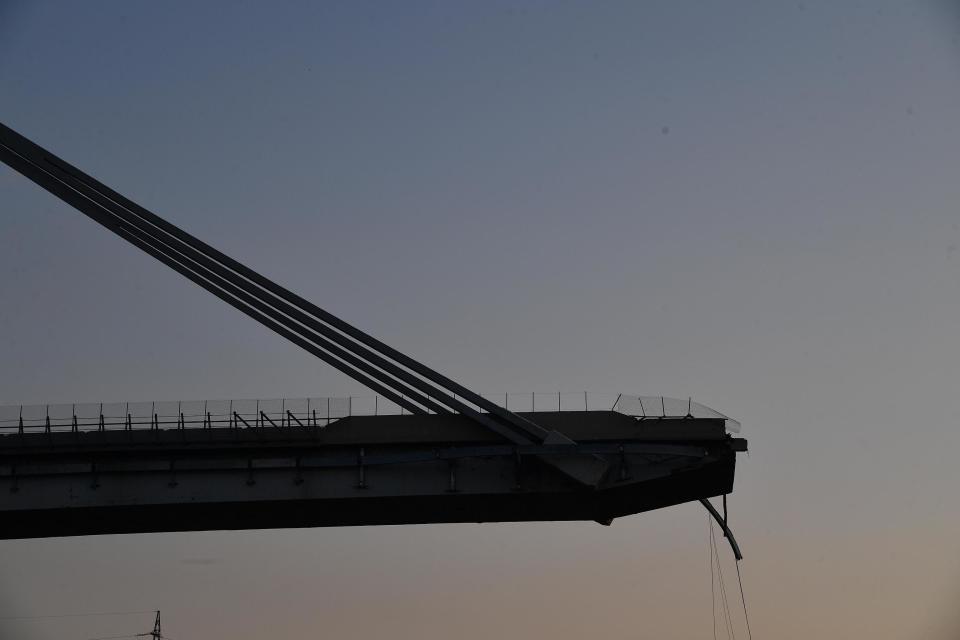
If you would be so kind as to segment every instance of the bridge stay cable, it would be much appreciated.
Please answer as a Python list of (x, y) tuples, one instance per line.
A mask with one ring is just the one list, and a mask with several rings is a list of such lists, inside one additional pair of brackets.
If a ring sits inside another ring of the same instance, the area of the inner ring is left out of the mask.
[(505, 409), (381, 342), (234, 260), (126, 198), (8, 128), (0, 124), (0, 159), (39, 185), (126, 240), (236, 308), (354, 379), (414, 413), (455, 411), (518, 444), (543, 441), (549, 433), (528, 419)]
[[(212, 282), (265, 313), (278, 322), (335, 353), (369, 375), (384, 375), (374, 369), (374, 366), (387, 373), (385, 381), (395, 386), (395, 390), (414, 399), (425, 407), (437, 413), (450, 412), (428, 396), (424, 396), (388, 376), (393, 376), (414, 385), (429, 394), (435, 394), (436, 390), (420, 381), (390, 362), (362, 348), (348, 352), (337, 342), (338, 334), (290, 305), (250, 286), (235, 274), (198, 252), (168, 236), (154, 235), (150, 228), (128, 217), (121, 217), (117, 211), (111, 208), (111, 202), (94, 192), (84, 189), (82, 184), (68, 183), (70, 187), (106, 211), (113, 223), (105, 226), (133, 244), (146, 251), (144, 244), (162, 253), (169, 259)], [(194, 279), (192, 275), (184, 274), (187, 278)]]
[[(116, 221), (97, 209), (96, 205), (77, 192), (71, 190), (69, 185), (53, 182), (41, 185), (97, 222), (126, 239), (139, 248), (197, 284), (206, 290), (342, 372), (413, 413), (425, 413), (424, 409), (399, 395), (391, 388), (381, 384), (363, 374), (321, 347), (333, 347), (327, 344), (314, 345), (299, 337), (280, 324), (271, 320), (248, 305), (230, 295), (205, 278), (169, 257), (153, 246), (128, 232)], [(21, 160), (9, 157), (5, 148), (0, 144), (0, 158), (28, 177), (34, 179), (33, 175), (41, 172), (38, 168), (28, 165), (18, 166)]]
[[(54, 193), (96, 221), (155, 257), (162, 259), (148, 248), (161, 249), (170, 260), (160, 260), (171, 266), (171, 260), (189, 268), (192, 273), (187, 273), (178, 268), (181, 274), (204, 287), (204, 283), (196, 281), (195, 273), (214, 281), (219, 285), (224, 285), (225, 279), (212, 277), (209, 272), (197, 268), (196, 264), (185, 263), (181, 255), (171, 253), (177, 249), (159, 245), (154, 239), (123, 220), (118, 219), (110, 210), (104, 210), (106, 206), (102, 198), (97, 201), (96, 194), (84, 193), (72, 185), (65, 184), (43, 166), (39, 167), (35, 164), (27, 168), (16, 167), (23, 172), (27, 169), (34, 169), (29, 178), (51, 180), (52, 184), (41, 185), (50, 190), (50, 186), (64, 186), (66, 193)], [(224, 288), (230, 289), (232, 293), (268, 312), (275, 319), (285, 323), (286, 319), (275, 312), (268, 304), (245, 293), (235, 286), (227, 284)], [(371, 366), (334, 345), (330, 350), (340, 355), (346, 353), (346, 357), (355, 365), (368, 373), (372, 373)], [(425, 397), (421, 403), (437, 412), (444, 412), (442, 408)], [(423, 397), (408, 388), (402, 386), (399, 391), (414, 398)], [(422, 409), (399, 402), (397, 403), (415, 413), (423, 413)], [(334, 343), (316, 339), (310, 334), (310, 338), (326, 347)], [(387, 394), (392, 401), (402, 400), (396, 394)], [(226, 273), (221, 268), (218, 273), (222, 276)], [(297, 332), (306, 335), (301, 327)]]

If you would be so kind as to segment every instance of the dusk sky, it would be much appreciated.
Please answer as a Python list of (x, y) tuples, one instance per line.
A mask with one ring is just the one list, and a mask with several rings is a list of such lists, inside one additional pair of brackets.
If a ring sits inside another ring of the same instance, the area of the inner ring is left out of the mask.
[[(741, 421), (751, 452), (739, 457), (730, 521), (746, 557), (741, 566), (755, 639), (960, 638), (960, 87), (960, 5), (953, 1), (631, 2), (333, 2), (243, 3), (59, 2), (0, 0), (0, 121), (228, 254), (471, 388), (491, 394), (569, 391), (688, 396)], [(593, 523), (491, 524), (187, 533), (0, 541), (0, 640), (80, 638), (148, 631), (152, 616), (29, 620), (11, 617), (160, 609), (172, 639), (442, 639), (712, 638), (707, 514), (696, 502), (618, 520), (609, 528)], [(0, 404), (347, 395), (369, 392), (117, 238), (5, 166), (0, 168)], [(735, 568), (723, 547), (729, 589)]]

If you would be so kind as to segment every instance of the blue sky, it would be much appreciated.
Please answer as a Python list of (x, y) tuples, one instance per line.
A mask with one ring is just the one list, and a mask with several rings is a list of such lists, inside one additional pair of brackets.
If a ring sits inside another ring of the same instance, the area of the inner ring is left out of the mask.
[[(0, 2), (0, 120), (238, 259), (477, 390), (628, 392), (692, 397), (741, 420), (752, 451), (740, 464), (732, 508), (746, 559), (743, 570), (758, 638), (955, 636), (951, 607), (960, 591), (956, 464), (960, 238), (958, 10), (952, 2), (518, 3), (31, 3)], [(158, 535), (2, 543), (0, 616), (65, 610), (166, 609), (173, 637), (299, 637), (320, 627), (338, 637), (461, 635), (473, 637), (642, 633), (665, 638), (704, 637), (709, 631), (705, 515), (692, 504), (625, 520), (608, 529), (586, 524), (501, 525)], [(0, 174), (1, 402), (29, 402), (330, 395), (363, 392), (356, 385), (238, 314), (4, 168)], [(67, 627), (36, 624), (17, 629), (25, 638), (59, 637)], [(261, 612), (256, 623), (243, 614), (254, 601)]]

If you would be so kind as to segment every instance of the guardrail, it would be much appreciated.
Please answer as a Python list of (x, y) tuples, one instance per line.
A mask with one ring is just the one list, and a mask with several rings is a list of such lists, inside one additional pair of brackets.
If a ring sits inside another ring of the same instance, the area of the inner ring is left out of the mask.
[[(403, 408), (380, 396), (365, 396), (268, 399), (49, 404), (43, 405), (0, 405), (0, 434), (161, 429), (205, 428), (324, 427), (337, 420), (353, 416), (402, 415), (406, 413)], [(641, 419), (686, 418), (725, 419), (728, 431), (739, 432), (739, 423), (718, 412), (690, 399), (581, 392), (556, 393), (508, 393), (499, 395), (483, 394), (487, 399), (514, 412), (525, 413), (565, 411), (615, 411)]]

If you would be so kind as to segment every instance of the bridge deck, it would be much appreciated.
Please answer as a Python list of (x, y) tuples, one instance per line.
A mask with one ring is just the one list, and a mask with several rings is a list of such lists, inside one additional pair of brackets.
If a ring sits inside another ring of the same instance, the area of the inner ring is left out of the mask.
[[(612, 411), (536, 413), (538, 423), (575, 439), (577, 444), (515, 446), (461, 416), (355, 416), (336, 421), (326, 427), (202, 428), (15, 434), (0, 436), (0, 538), (35, 537), (132, 532), (455, 522), (546, 520), (596, 520), (606, 522), (613, 518), (732, 491), (735, 453), (746, 449), (745, 441), (727, 436), (723, 420), (694, 418), (635, 419)], [(580, 486), (548, 463), (560, 459), (572, 464), (601, 462), (605, 470), (597, 487)]]

